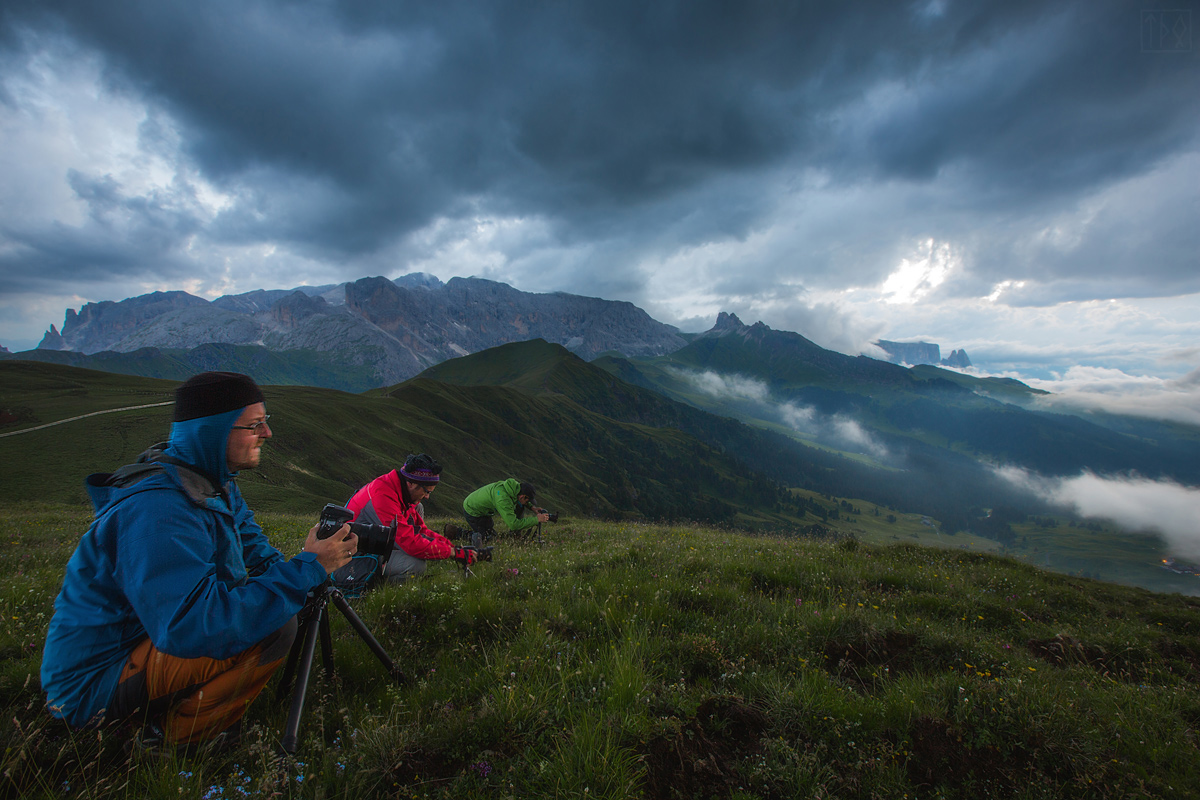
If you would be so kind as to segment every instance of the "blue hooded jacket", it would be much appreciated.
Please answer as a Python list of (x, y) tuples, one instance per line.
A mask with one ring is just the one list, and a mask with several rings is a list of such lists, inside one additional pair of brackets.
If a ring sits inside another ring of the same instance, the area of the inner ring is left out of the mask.
[(89, 475), (87, 487), (97, 514), (69, 562), (47, 635), (40, 675), (51, 713), (78, 727), (101, 722), (130, 651), (147, 636), (159, 650), (176, 657), (226, 659), (246, 650), (282, 626), (303, 607), (309, 592), (328, 578), (311, 552), (286, 560), (269, 543), (241, 495), (225, 462), (229, 433), (243, 410), (173, 423), (169, 442), (145, 452), (137, 463), (110, 475)]

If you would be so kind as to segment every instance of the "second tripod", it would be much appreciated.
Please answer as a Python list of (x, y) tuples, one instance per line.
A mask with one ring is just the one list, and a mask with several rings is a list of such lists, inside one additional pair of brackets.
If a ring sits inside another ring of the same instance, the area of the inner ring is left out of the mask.
[(288, 658), (278, 691), (280, 697), (286, 692), (294, 677), (296, 681), (291, 701), (288, 717), (281, 740), (282, 749), (291, 756), (298, 748), (298, 733), (314, 657), (318, 634), (321, 640), (323, 664), (328, 680), (333, 678), (333, 656), (327, 604), (332, 602), (368, 646), (398, 685), (404, 683), (404, 675), (353, 609), (340, 591), (327, 582), (315, 591), (300, 613), (299, 628)]

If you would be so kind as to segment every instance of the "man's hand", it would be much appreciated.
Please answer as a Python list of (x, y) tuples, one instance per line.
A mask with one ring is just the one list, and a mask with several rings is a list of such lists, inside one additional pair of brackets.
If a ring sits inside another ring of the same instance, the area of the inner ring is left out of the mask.
[(345, 524), (332, 535), (324, 539), (317, 539), (316, 534), (320, 524), (311, 527), (302, 550), (315, 554), (319, 562), (328, 574), (349, 563), (351, 557), (357, 550), (358, 537), (350, 531), (349, 524)]
[(539, 523), (545, 523), (549, 521), (549, 514), (544, 511), (539, 511), (536, 517)]
[(476, 555), (476, 551), (472, 548), (459, 547), (455, 546), (452, 558), (467, 566), (471, 566), (477, 560)]

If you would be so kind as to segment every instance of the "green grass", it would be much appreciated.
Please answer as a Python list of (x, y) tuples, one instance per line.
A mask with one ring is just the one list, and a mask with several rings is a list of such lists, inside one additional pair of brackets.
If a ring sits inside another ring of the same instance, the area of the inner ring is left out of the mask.
[[(1200, 797), (1200, 601), (1045, 572), (1015, 559), (909, 544), (779, 538), (703, 528), (576, 521), (548, 527), (546, 542), (500, 540), (494, 562), (481, 564), (468, 581), (449, 563), (435, 563), (422, 580), (369, 593), (352, 604), (409, 678), (397, 687), (339, 614), (333, 613), (335, 672), (332, 682), (316, 671), (301, 726), (301, 748), (295, 760), (275, 759), (275, 742), (287, 714), (273, 682), (251, 708), (242, 744), (222, 755), (160, 759), (127, 756), (122, 728), (73, 734), (45, 715), (37, 682), (41, 642), (64, 565), (88, 518), (75, 507), (10, 508), (0, 519), (0, 613), (0, 694), (7, 717), (0, 791), (4, 796), (157, 797), (770, 797)], [(312, 515), (261, 514), (265, 529), (287, 555), (296, 552)]]

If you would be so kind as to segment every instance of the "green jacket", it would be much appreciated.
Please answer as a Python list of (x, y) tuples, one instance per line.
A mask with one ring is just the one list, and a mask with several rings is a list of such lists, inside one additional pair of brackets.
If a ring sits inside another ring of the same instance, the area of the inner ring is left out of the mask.
[(538, 525), (537, 515), (522, 516), (525, 507), (517, 501), (521, 483), (518, 479), (510, 478), (481, 487), (467, 496), (463, 504), (464, 513), (469, 516), (490, 516), (497, 513), (511, 531), (518, 531)]

